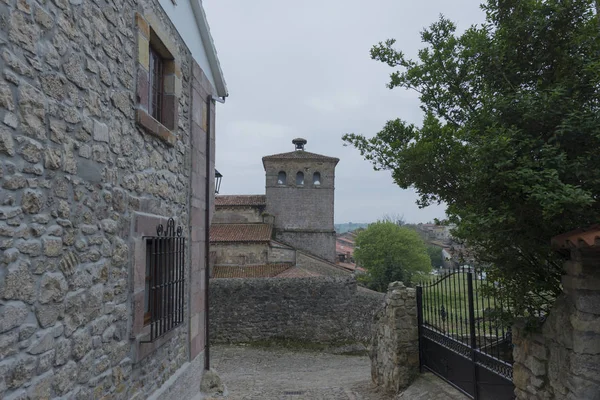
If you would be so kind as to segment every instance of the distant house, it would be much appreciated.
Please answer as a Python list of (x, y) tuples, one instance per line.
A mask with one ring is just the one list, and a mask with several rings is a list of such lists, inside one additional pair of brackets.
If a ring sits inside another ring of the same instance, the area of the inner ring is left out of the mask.
[(453, 224), (448, 225), (428, 224), (421, 224), (416, 225), (417, 230), (419, 231), (426, 241), (443, 243), (446, 244), (452, 241), (452, 237), (451, 230), (457, 226)]

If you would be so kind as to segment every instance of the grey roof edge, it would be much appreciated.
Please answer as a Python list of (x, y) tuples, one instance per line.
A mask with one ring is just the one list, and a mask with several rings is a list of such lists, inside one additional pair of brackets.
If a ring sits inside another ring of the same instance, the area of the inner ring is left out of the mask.
[(293, 159), (302, 160), (311, 160), (318, 161), (333, 162), (337, 166), (340, 160), (339, 158), (322, 155), (314, 153), (307, 152), (312, 155), (301, 158), (297, 158), (285, 157), (286, 154), (293, 153), (289, 152), (287, 153), (283, 153), (265, 156), (262, 159), (263, 167), (266, 168), (265, 161), (288, 160), (295, 160)]
[(203, 42), (215, 81), (217, 96), (223, 98), (228, 97), (229, 95), (223, 72), (221, 68), (216, 49), (210, 30), (207, 18), (202, 4), (202, 0), (192, 0), (191, 3), (192, 9), (199, 29), (203, 38), (207, 38), (207, 40), (203, 40)]

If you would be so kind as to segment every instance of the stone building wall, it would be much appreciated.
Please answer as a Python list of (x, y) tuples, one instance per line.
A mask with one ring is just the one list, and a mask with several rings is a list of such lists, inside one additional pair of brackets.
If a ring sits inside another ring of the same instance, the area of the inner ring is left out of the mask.
[[(302, 158), (300, 159), (272, 160), (264, 161), (266, 176), (266, 211), (275, 216), (275, 225), (276, 239), (302, 250), (309, 252), (332, 262), (335, 261), (334, 200), (335, 186), (335, 161), (322, 161)], [(277, 185), (278, 171), (285, 171), (287, 175), (287, 185)], [(296, 186), (296, 174), (299, 170), (304, 173), (304, 185)], [(313, 172), (319, 172), (321, 176), (321, 185), (313, 185)]]
[(414, 288), (407, 288), (400, 282), (393, 282), (389, 286), (384, 302), (384, 307), (379, 310), (374, 318), (372, 339), (370, 349), (372, 382), (384, 390), (395, 393), (402, 389), (408, 387), (419, 373), (419, 347), (417, 315), (416, 293)]
[(558, 297), (540, 331), (535, 333), (527, 331), (522, 321), (513, 326), (514, 361), (513, 378), (517, 399), (552, 399), (595, 400), (600, 398), (600, 253), (598, 246), (588, 248), (571, 250), (571, 260), (565, 264), (565, 274), (562, 281), (564, 293)]
[[(203, 228), (204, 170), (199, 155), (205, 151), (203, 142), (192, 144), (192, 109), (203, 120), (215, 111), (202, 106), (203, 99), (192, 99), (192, 85), (204, 95), (212, 90), (177, 33), (154, 0), (89, 0), (71, 1), (19, 0), (0, 3), (0, 68), (0, 270), (0, 398), (11, 399), (60, 397), (71, 399), (112, 398), (146, 398), (186, 365), (201, 366), (203, 345), (202, 303), (187, 304), (190, 320), (149, 350), (143, 348), (132, 327), (136, 312), (134, 305), (135, 222), (138, 217), (150, 216), (153, 221), (174, 216), (182, 226), (191, 226), (186, 274), (197, 271), (202, 260)], [(146, 20), (177, 56), (179, 75), (175, 80), (178, 93), (173, 135), (160, 137), (164, 131), (152, 134), (139, 125), (138, 80), (144, 39), (139, 25)], [(188, 286), (199, 290), (202, 285), (196, 273)]]
[(215, 265), (252, 265), (274, 263), (289, 263), (294, 264), (296, 260), (296, 251), (287, 247), (272, 245), (268, 243), (215, 243), (211, 245), (211, 249), (215, 254)]
[(281, 230), (275, 230), (275, 238), (277, 240), (290, 245), (298, 249), (315, 255), (330, 262), (336, 262), (336, 252), (335, 248), (336, 238), (335, 231), (326, 232), (310, 231), (303, 231)]
[(266, 341), (276, 339), (297, 342), (309, 342), (336, 345), (351, 343), (369, 343), (373, 314), (381, 305), (383, 294), (360, 288), (352, 278), (260, 278), (258, 279), (221, 279), (211, 280), (210, 289), (211, 340), (215, 342), (244, 343)]
[(213, 218), (213, 223), (217, 224), (234, 223), (262, 223), (263, 219), (261, 207), (233, 207), (231, 208), (219, 207), (216, 211)]

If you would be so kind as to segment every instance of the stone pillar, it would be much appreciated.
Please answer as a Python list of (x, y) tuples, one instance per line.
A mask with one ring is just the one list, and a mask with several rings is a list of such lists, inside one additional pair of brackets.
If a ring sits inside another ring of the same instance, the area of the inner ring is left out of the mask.
[[(208, 97), (212, 90), (207, 77), (196, 62), (192, 61), (192, 72), (193, 78), (191, 84), (192, 97), (191, 108), (192, 112), (191, 131), (191, 163), (192, 167), (190, 175), (190, 214), (191, 218), (190, 253), (191, 258), (190, 279), (191, 296), (190, 307), (190, 361), (205, 350), (205, 312), (206, 308), (205, 299), (206, 285), (205, 276), (206, 260), (205, 251), (206, 231), (205, 227), (206, 217), (206, 200), (208, 195), (210, 203), (209, 209), (213, 210), (214, 198), (214, 166), (215, 162), (214, 143), (214, 105), (208, 101)], [(206, 168), (207, 144), (207, 134), (211, 134), (210, 143), (210, 167), (207, 174)], [(206, 192), (206, 179), (210, 180), (209, 193)], [(208, 126), (209, 112), (211, 124)]]
[(565, 263), (565, 274), (562, 279), (563, 292), (557, 299), (540, 332), (530, 333), (525, 331), (522, 323), (518, 323), (513, 330), (514, 356), (515, 361), (513, 375), (517, 399), (587, 399), (600, 399), (600, 246), (595, 246), (595, 239), (588, 245), (583, 246), (580, 240), (563, 240), (562, 248), (566, 244), (570, 246), (571, 259)]
[(419, 354), (416, 293), (415, 288), (406, 288), (402, 282), (394, 282), (388, 285), (388, 291), (385, 297), (383, 308), (376, 313), (374, 319), (372, 339), (370, 348), (371, 372), (373, 382), (387, 391), (396, 392), (410, 385), (419, 373)]

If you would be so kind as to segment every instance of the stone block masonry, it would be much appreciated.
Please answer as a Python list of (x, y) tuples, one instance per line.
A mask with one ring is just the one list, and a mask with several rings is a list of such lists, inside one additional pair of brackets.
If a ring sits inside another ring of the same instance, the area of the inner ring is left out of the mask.
[(215, 342), (240, 343), (263, 342), (273, 340), (282, 340), (291, 342), (335, 345), (354, 344), (358, 343), (367, 344), (370, 340), (373, 315), (382, 304), (383, 294), (358, 287), (354, 279), (346, 278), (297, 278), (219, 279), (211, 280), (210, 289), (211, 340)]
[[(164, 390), (164, 384), (174, 380), (199, 381), (202, 368), (204, 302), (186, 305), (186, 321), (151, 350), (143, 349), (139, 335), (133, 328), (133, 319), (143, 302), (143, 280), (134, 282), (136, 215), (147, 215), (157, 218), (175, 217), (188, 238), (186, 276), (201, 276), (204, 267), (200, 261), (190, 262), (203, 246), (203, 206), (206, 196), (202, 178), (206, 138), (206, 118), (192, 120), (192, 110), (207, 108), (206, 97), (214, 91), (156, 0), (13, 0), (0, 2), (0, 277), (0, 399), (50, 398), (85, 399), (146, 399), (161, 387), (165, 397), (189, 398), (193, 385), (183, 385), (184, 390)], [(138, 65), (148, 47), (139, 48), (144, 29), (150, 27), (175, 56), (182, 80), (172, 82), (179, 101), (171, 107), (177, 114), (167, 142), (152, 135), (136, 121), (136, 110), (140, 109)], [(202, 300), (202, 281), (187, 279), (187, 289)], [(193, 102), (192, 91), (201, 101)], [(198, 179), (196, 191), (190, 183)], [(214, 106), (207, 110), (214, 115)]]
[(411, 384), (419, 373), (419, 353), (416, 294), (415, 288), (406, 288), (402, 282), (394, 282), (389, 285), (384, 302), (384, 307), (377, 312), (373, 326), (373, 332), (370, 350), (372, 381), (386, 391), (395, 393)]
[(517, 399), (547, 399), (596, 400), (600, 399), (600, 250), (597, 245), (587, 248), (571, 250), (571, 259), (565, 263), (563, 281), (563, 292), (556, 300), (540, 331), (533, 332), (526, 330), (523, 320), (513, 326), (513, 353), (514, 363), (513, 378)]

